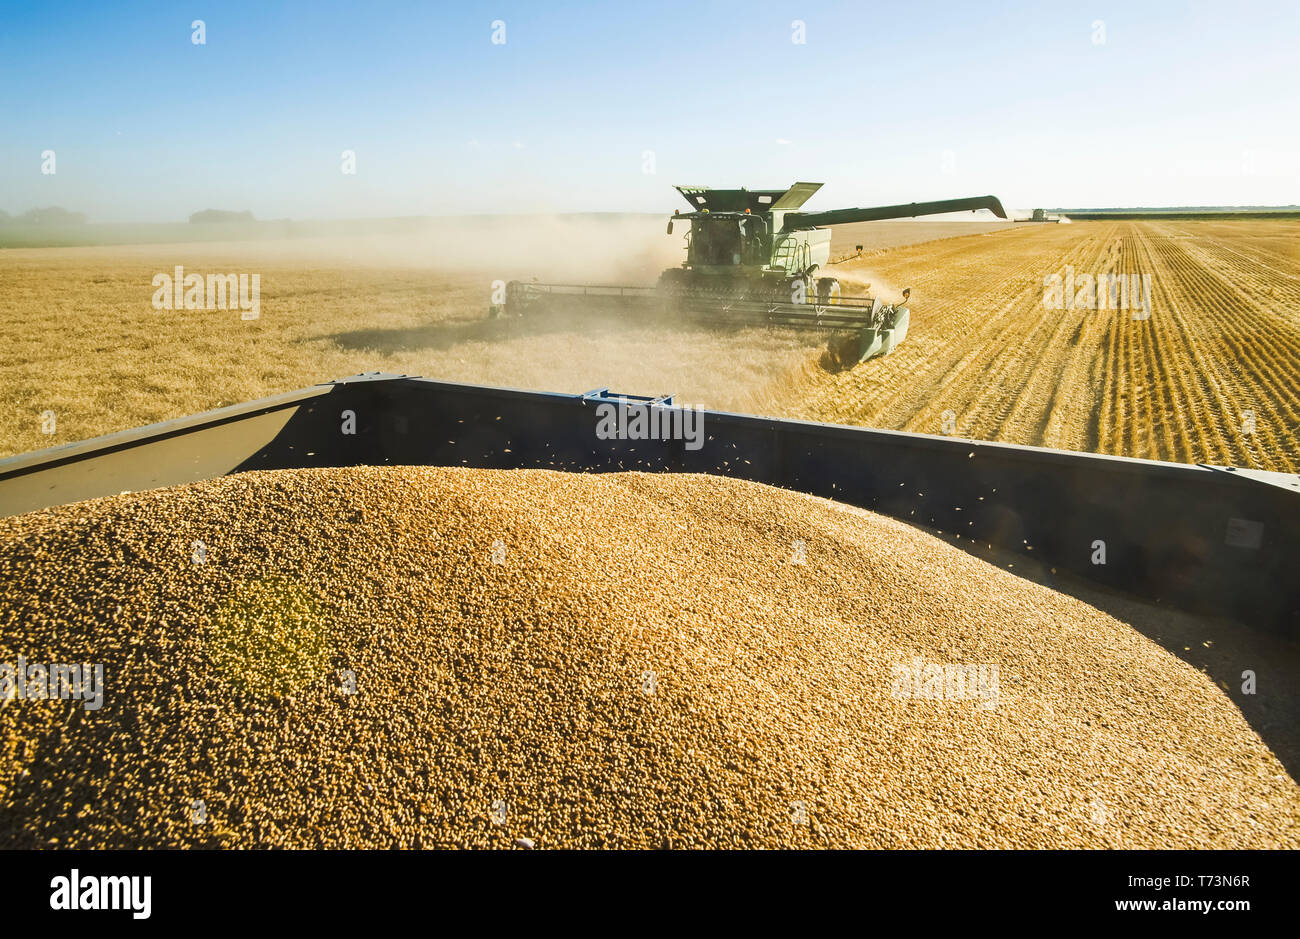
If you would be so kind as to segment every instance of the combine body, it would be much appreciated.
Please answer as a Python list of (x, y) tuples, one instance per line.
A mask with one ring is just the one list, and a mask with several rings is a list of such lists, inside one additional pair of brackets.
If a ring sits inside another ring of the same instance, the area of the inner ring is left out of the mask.
[(668, 222), (669, 235), (676, 224), (689, 223), (684, 264), (663, 272), (656, 287), (548, 284), (513, 281), (507, 285), (504, 305), (492, 308), (494, 314), (520, 315), (545, 305), (582, 303), (657, 308), (711, 322), (734, 325), (765, 325), (827, 330), (847, 336), (832, 344), (838, 358), (847, 365), (890, 351), (906, 337), (910, 314), (904, 304), (911, 292), (905, 289), (901, 302), (888, 304), (875, 297), (845, 297), (837, 279), (829, 275), (831, 232), (827, 226), (985, 209), (1007, 218), (998, 198), (990, 196), (866, 208), (853, 208), (810, 213), (799, 211), (821, 183), (798, 183), (785, 190), (727, 190), (685, 186), (675, 187), (691, 206), (690, 212), (676, 212)]

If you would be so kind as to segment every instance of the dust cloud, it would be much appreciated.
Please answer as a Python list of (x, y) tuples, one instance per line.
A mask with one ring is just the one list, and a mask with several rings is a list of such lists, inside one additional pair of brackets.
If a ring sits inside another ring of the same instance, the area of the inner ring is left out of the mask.
[(408, 268), (462, 274), (482, 274), (493, 279), (537, 279), (543, 282), (654, 284), (662, 269), (679, 265), (684, 259), (684, 225), (673, 235), (666, 234), (662, 216), (646, 215), (597, 214), (589, 215), (395, 219), (382, 231), (366, 225), (350, 234), (326, 234), (259, 243), (256, 250), (268, 261), (306, 260), (384, 269)]
[(826, 274), (840, 280), (843, 296), (865, 296), (878, 297), (885, 303), (894, 304), (902, 301), (902, 292), (906, 284), (899, 286), (861, 266), (851, 267), (855, 262), (850, 261), (828, 267)]

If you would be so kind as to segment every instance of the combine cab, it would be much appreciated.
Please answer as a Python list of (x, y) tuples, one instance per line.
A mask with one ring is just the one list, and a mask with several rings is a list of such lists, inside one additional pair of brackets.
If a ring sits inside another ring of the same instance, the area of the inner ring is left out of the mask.
[(831, 225), (988, 209), (1001, 218), (1007, 217), (999, 199), (989, 196), (880, 207), (844, 209), (810, 213), (798, 211), (822, 184), (798, 183), (786, 190), (728, 190), (683, 186), (675, 187), (692, 207), (690, 212), (675, 212), (667, 224), (670, 235), (677, 223), (690, 222), (684, 265), (663, 272), (656, 287), (550, 284), (513, 281), (506, 285), (504, 304), (492, 307), (492, 315), (524, 315), (541, 307), (584, 303), (663, 310), (713, 323), (733, 325), (765, 325), (831, 331), (841, 338), (832, 341), (832, 350), (843, 365), (888, 353), (906, 337), (910, 313), (905, 305), (911, 290), (904, 290), (902, 302), (890, 305), (871, 297), (844, 297), (838, 280), (829, 274)]

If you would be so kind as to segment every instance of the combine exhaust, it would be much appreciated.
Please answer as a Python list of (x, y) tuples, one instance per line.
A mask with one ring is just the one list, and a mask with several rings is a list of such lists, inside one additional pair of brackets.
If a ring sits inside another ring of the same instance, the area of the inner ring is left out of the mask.
[(571, 309), (580, 305), (659, 312), (711, 324), (765, 326), (828, 331), (833, 334), (830, 345), (833, 356), (844, 367), (890, 352), (907, 337), (910, 287), (898, 303), (886, 303), (877, 297), (844, 297), (838, 279), (824, 274), (830, 265), (831, 232), (823, 226), (987, 209), (1002, 219), (1008, 216), (995, 196), (808, 213), (797, 211), (822, 185), (818, 183), (798, 183), (786, 190), (758, 191), (676, 186), (693, 210), (687, 213), (675, 212), (668, 222), (669, 235), (678, 221), (690, 222), (684, 265), (662, 272), (657, 287), (551, 284), (510, 281), (501, 302), (490, 308), (491, 316), (521, 316), (547, 309)]

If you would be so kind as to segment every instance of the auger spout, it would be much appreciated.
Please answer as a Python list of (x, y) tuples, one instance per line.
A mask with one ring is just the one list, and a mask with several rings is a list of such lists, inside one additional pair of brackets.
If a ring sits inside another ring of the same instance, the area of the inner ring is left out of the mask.
[(956, 212), (988, 209), (996, 216), (1003, 219), (1008, 217), (999, 199), (991, 195), (974, 197), (876, 207), (839, 209), (813, 213), (791, 212), (785, 214), (782, 231), (800, 231), (828, 225), (907, 218)]

